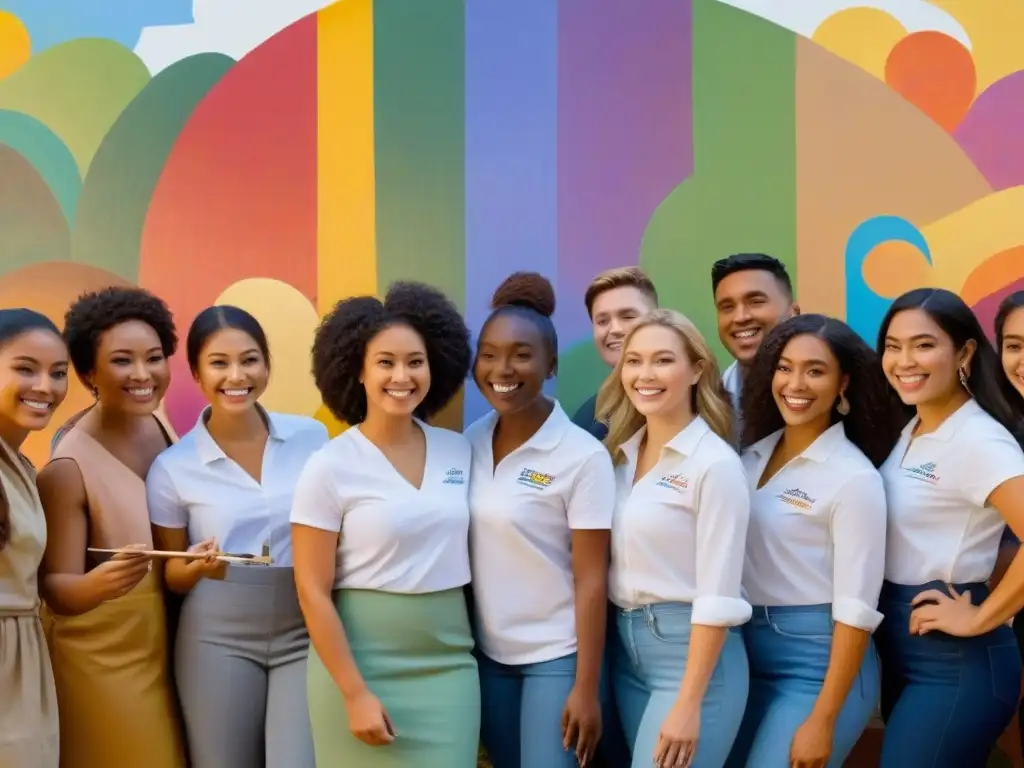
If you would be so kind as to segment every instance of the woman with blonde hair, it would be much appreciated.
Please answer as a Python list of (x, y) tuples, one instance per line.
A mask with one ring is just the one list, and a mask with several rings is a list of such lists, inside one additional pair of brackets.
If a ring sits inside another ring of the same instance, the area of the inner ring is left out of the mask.
[(605, 442), (616, 465), (617, 496), (612, 528), (612, 558), (609, 581), (610, 598), (616, 608), (617, 633), (613, 633), (612, 676), (616, 700), (633, 756), (632, 767), (655, 765), (719, 768), (725, 763), (743, 716), (748, 692), (748, 667), (743, 641), (737, 627), (750, 619), (751, 607), (741, 596), (741, 578), (750, 502), (742, 462), (732, 446), (733, 416), (715, 359), (694, 324), (675, 311), (659, 309), (648, 314), (626, 337), (622, 358), (599, 392), (597, 413), (610, 429)]

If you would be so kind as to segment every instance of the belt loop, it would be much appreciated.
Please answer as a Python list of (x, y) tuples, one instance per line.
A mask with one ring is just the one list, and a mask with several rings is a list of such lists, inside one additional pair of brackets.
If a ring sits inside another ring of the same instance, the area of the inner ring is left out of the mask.
[(764, 616), (764, 620), (769, 623), (771, 623), (771, 618), (768, 605), (760, 607)]

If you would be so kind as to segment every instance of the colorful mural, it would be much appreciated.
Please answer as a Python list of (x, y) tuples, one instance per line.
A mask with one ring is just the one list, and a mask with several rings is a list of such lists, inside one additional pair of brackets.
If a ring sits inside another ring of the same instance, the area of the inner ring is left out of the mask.
[[(493, 287), (513, 269), (539, 270), (556, 282), (562, 362), (557, 392), (569, 408), (591, 392), (604, 372), (592, 349), (582, 293), (593, 273), (608, 267), (638, 262), (652, 273), (667, 304), (685, 312), (712, 338), (716, 332), (707, 270), (714, 259), (742, 249), (772, 252), (793, 269), (803, 309), (842, 316), (870, 339), (890, 297), (924, 283), (959, 290), (988, 322), (1000, 297), (1024, 284), (1024, 53), (1018, 42), (1024, 8), (1001, 0), (882, 0), (775, 3), (758, 0), (646, 0), (644, 14), (617, 0), (434, 0), (428, 4), (389, 0), (249, 0), (244, 14), (229, 0), (122, 2), (0, 0), (0, 306), (31, 305), (57, 318), (80, 291), (108, 284), (139, 284), (167, 298), (183, 330), (199, 309), (219, 301), (250, 309), (267, 326), (276, 360), (268, 407), (320, 416), (331, 425), (309, 377), (308, 349), (319, 316), (343, 296), (381, 291), (397, 277), (440, 285), (464, 308), (470, 327), (480, 327)], [(176, 429), (189, 429), (202, 403), (179, 354), (166, 407)], [(454, 424), (483, 412), (482, 399), (472, 389), (445, 420)], [(76, 386), (63, 413), (85, 406), (89, 396)], [(28, 446), (33, 458), (45, 457), (47, 434)]]

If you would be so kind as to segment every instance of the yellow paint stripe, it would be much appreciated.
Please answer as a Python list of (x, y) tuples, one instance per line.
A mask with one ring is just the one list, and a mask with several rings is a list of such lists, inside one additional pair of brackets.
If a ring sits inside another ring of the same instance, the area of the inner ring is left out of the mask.
[(375, 198), (373, 54), (373, 23), (372, 0), (348, 0), (335, 3), (318, 13), (318, 284), (318, 308), (322, 316), (338, 301), (351, 296), (377, 293)]

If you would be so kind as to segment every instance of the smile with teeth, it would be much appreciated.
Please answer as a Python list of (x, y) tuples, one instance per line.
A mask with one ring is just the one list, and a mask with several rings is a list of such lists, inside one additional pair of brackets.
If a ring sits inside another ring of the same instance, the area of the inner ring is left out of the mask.
[(737, 331), (732, 334), (734, 338), (739, 339), (748, 339), (753, 337), (759, 332), (760, 328), (751, 328)]
[(128, 391), (131, 395), (138, 397), (147, 397), (153, 394), (153, 390), (152, 386), (147, 388), (129, 388)]
[(511, 383), (507, 384), (501, 383), (490, 383), (495, 392), (502, 394), (510, 393), (518, 389), (521, 385), (521, 383)]
[(903, 384), (913, 385), (918, 384), (924, 381), (927, 376), (923, 374), (914, 374), (916, 375), (902, 376), (897, 375), (898, 381)]
[(52, 403), (27, 399), (22, 397), (21, 402), (31, 409), (42, 412), (48, 412), (52, 407)]
[(635, 387), (635, 391), (639, 394), (643, 396), (655, 396), (661, 394), (665, 390), (661, 388), (643, 387)]
[(226, 395), (232, 397), (243, 397), (248, 395), (252, 390), (251, 386), (250, 388), (242, 388), (222, 389), (221, 391)]
[(808, 398), (802, 398), (787, 396), (783, 396), (783, 400), (788, 405), (795, 408), (802, 408), (807, 406), (813, 401)]
[(392, 397), (399, 399), (403, 399), (409, 397), (415, 391), (412, 390), (384, 389), (385, 393)]

